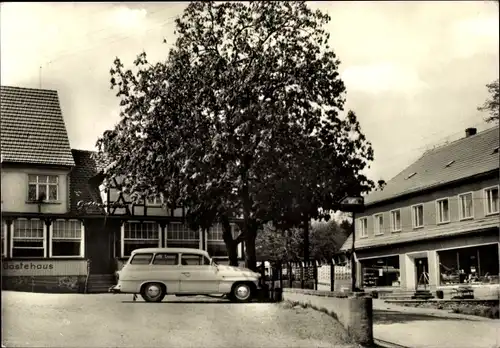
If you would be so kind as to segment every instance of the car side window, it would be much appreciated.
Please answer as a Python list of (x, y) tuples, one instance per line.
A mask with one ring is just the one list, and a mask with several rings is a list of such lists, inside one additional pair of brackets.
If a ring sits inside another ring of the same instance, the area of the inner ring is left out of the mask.
[(153, 263), (155, 265), (170, 265), (175, 266), (173, 265), (178, 265), (178, 254), (172, 253), (157, 253), (155, 257)]
[(201, 255), (191, 254), (182, 254), (181, 260), (181, 264), (184, 265), (209, 265), (210, 261), (205, 257)]
[(130, 263), (130, 264), (139, 265), (145, 265), (150, 264), (153, 254), (151, 253), (143, 253), (134, 255)]

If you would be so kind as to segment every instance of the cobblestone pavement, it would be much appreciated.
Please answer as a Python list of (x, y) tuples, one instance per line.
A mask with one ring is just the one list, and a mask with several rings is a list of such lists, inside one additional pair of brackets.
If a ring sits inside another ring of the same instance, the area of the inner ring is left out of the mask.
[(169, 296), (161, 303), (146, 303), (141, 300), (133, 303), (131, 295), (117, 295), (101, 294), (91, 295), (69, 294), (40, 294), (4, 291), (2, 295), (2, 343), (8, 347), (193, 347), (250, 347), (356, 347), (349, 339), (341, 325), (329, 316), (311, 309), (289, 308), (281, 304), (263, 303), (233, 304), (226, 301), (202, 297), (179, 297)]

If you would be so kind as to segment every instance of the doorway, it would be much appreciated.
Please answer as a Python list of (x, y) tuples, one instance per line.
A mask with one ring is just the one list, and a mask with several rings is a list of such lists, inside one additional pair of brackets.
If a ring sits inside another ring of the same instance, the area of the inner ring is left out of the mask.
[(416, 289), (423, 288), (427, 288), (429, 285), (429, 273), (428, 260), (427, 256), (422, 258), (416, 258), (414, 259), (416, 270)]

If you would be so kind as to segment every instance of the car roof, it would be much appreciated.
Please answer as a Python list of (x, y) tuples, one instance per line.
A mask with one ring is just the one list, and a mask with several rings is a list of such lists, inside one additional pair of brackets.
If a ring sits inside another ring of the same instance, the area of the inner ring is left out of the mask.
[(133, 250), (132, 255), (134, 255), (138, 253), (190, 253), (202, 255), (209, 257), (208, 253), (205, 251), (200, 249), (190, 248), (170, 248), (166, 247), (168, 248), (145, 248), (137, 249)]

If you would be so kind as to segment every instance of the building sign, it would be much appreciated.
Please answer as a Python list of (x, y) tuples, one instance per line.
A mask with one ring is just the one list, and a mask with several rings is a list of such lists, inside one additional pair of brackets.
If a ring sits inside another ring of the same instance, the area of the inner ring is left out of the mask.
[(364, 210), (364, 197), (358, 196), (356, 197), (346, 197), (340, 201), (340, 207), (342, 211), (349, 212), (363, 212)]
[(22, 260), (17, 261), (2, 261), (2, 276), (67, 276), (72, 275), (74, 276), (87, 274), (87, 264), (86, 260)]

